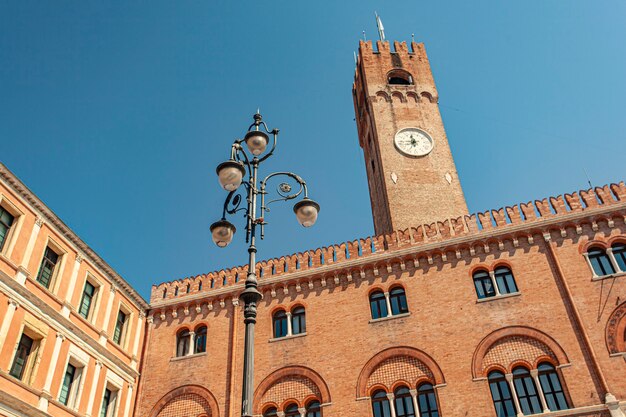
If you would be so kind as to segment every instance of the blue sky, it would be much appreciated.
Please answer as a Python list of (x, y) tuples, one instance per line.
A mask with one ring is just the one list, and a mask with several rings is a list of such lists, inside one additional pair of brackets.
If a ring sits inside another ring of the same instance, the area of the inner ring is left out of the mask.
[(425, 42), (439, 91), (441, 111), (470, 210), (479, 211), (586, 187), (585, 168), (595, 185), (626, 179), (624, 164), (626, 98), (626, 4), (622, 1), (541, 0), (517, 1), (357, 1), (321, 2), (185, 1), (156, 1), (146, 2), (4, 2), (0, 3), (0, 159), (76, 232), (147, 298), (151, 284), (246, 263), (243, 232), (229, 248), (219, 249), (211, 243), (208, 226), (220, 216), (225, 193), (218, 187), (214, 167), (227, 157), (231, 140), (242, 136), (258, 106), (269, 124), (281, 130), (279, 149), (266, 170), (292, 170), (304, 177), (322, 208), (317, 226), (306, 230), (297, 225), (289, 204), (277, 205), (268, 216), (267, 239), (259, 243), (259, 257), (269, 258), (373, 234), (365, 170), (355, 128), (351, 89), (354, 67), (353, 54), (364, 29), (368, 38), (375, 38), (374, 10), (382, 16), (388, 39)]

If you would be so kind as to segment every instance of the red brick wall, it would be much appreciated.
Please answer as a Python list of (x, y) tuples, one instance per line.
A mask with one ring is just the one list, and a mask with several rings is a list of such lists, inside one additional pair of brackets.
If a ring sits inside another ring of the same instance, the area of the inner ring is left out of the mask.
[[(486, 337), (499, 330), (503, 335), (484, 355), (484, 367), (501, 366), (509, 372), (514, 364), (527, 363), (536, 366), (538, 358), (547, 358), (557, 365), (572, 406), (579, 407), (604, 403), (592, 360), (577, 330), (558, 279), (558, 272), (548, 256), (546, 243), (541, 234), (535, 234), (532, 243), (521, 237), (516, 248), (509, 240), (500, 249), (493, 243), (488, 254), (478, 249), (473, 256), (463, 249), (461, 259), (434, 259), (433, 264), (406, 262), (404, 271), (394, 262), (390, 274), (382, 265), (375, 277), (373, 268), (366, 268), (364, 280), (356, 274), (350, 283), (343, 276), (337, 285), (330, 276), (324, 288), (312, 269), (314, 288), (288, 286), (287, 295), (278, 285), (273, 298), (268, 287), (260, 306), (256, 335), (255, 386), (272, 379), (272, 374), (287, 366), (309, 369), (321, 378), (329, 393), (331, 405), (323, 407), (325, 416), (370, 415), (370, 405), (368, 399), (359, 399), (358, 384), (366, 367), (374, 362), (365, 387), (384, 386), (391, 389), (398, 380), (413, 384), (428, 379), (437, 384), (433, 374), (438, 366), (443, 376), (437, 391), (442, 416), (475, 415), (494, 415), (487, 381), (472, 372), (477, 348)], [(239, 411), (243, 341), (241, 306), (235, 307), (228, 300), (222, 309), (216, 301), (212, 312), (205, 305), (198, 316), (192, 307), (187, 317), (181, 304), (174, 320), (169, 310), (163, 323), (157, 316), (151, 328), (143, 369), (142, 389), (138, 417), (146, 416), (162, 396), (181, 385), (197, 384), (207, 388), (215, 397), (223, 416), (234, 416)], [(609, 389), (619, 399), (626, 398), (625, 362), (622, 356), (610, 357), (605, 342), (605, 331), (609, 317), (618, 304), (626, 298), (626, 277), (594, 281), (581, 252), (588, 241), (626, 235), (623, 218), (616, 217), (611, 228), (605, 220), (597, 220), (597, 230), (584, 223), (579, 235), (573, 226), (551, 233), (558, 259)], [(478, 303), (470, 274), (478, 265), (490, 269), (505, 261), (513, 271), (521, 295)], [(409, 316), (371, 323), (368, 296), (373, 287), (385, 289), (398, 284), (405, 287), (410, 311)], [(291, 378), (283, 375), (263, 393), (257, 393), (257, 410), (265, 404), (283, 405), (293, 399), (303, 402), (308, 395), (319, 395), (309, 383), (315, 376)], [(279, 305), (289, 309), (296, 304), (305, 305), (307, 315), (307, 335), (272, 342), (271, 314)], [(208, 354), (173, 361), (176, 330), (186, 324), (207, 323), (209, 335)], [(404, 346), (423, 355), (420, 361), (409, 355), (384, 358), (383, 350)], [(508, 329), (523, 329), (524, 335), (507, 336)], [(230, 342), (234, 328), (234, 347)], [(426, 365), (430, 357), (435, 365)]]

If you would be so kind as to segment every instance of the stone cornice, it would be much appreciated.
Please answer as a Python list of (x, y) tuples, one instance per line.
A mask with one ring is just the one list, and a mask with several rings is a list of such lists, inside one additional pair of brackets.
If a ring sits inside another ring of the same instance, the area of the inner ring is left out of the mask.
[(148, 304), (138, 292), (92, 249), (77, 235), (49, 208), (22, 182), (7, 168), (4, 164), (0, 163), (0, 178), (17, 194), (23, 199), (33, 208), (35, 212), (45, 220), (47, 224), (53, 225), (61, 235), (68, 239), (76, 248), (77, 253), (82, 254), (94, 265), (99, 269), (101, 273), (117, 286), (121, 288), (129, 299), (135, 302), (140, 309), (145, 309), (150, 308)]

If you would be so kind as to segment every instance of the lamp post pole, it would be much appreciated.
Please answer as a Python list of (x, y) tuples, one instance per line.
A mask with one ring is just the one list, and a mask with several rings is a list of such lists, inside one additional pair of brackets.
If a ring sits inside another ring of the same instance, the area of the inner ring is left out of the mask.
[[(221, 220), (212, 224), (211, 229), (213, 241), (220, 247), (225, 247), (230, 243), (236, 230), (235, 226), (226, 220), (226, 215), (244, 211), (246, 220), (246, 241), (249, 245), (248, 249), (249, 259), (245, 287), (239, 297), (243, 301), (245, 332), (241, 417), (253, 417), (254, 369), (254, 335), (258, 303), (263, 298), (258, 289), (258, 280), (256, 274), (256, 232), (259, 225), (261, 232), (261, 239), (263, 239), (265, 222), (264, 213), (269, 212), (269, 203), (294, 199), (304, 193), (304, 198), (294, 205), (294, 212), (299, 223), (306, 228), (312, 226), (317, 219), (320, 207), (316, 202), (308, 198), (308, 189), (303, 179), (291, 172), (277, 172), (270, 174), (263, 179), (258, 188), (258, 172), (260, 164), (271, 156), (276, 148), (278, 129), (269, 130), (261, 115), (257, 113), (244, 138), (234, 142), (231, 149), (231, 158), (217, 167), (218, 180), (225, 190), (230, 191), (225, 201)], [(267, 190), (267, 181), (278, 177), (286, 177), (288, 181), (294, 182), (300, 187), (292, 193), (292, 186), (287, 182), (280, 183), (276, 191), (278, 197), (266, 203), (265, 196), (269, 194)], [(237, 189), (243, 184), (246, 191), (246, 207), (240, 208), (242, 194), (237, 194)], [(261, 215), (257, 218), (257, 195), (261, 195)], [(270, 151), (266, 150), (269, 140), (268, 134), (272, 134), (273, 142)], [(252, 156), (249, 156), (242, 145), (244, 141)], [(248, 179), (243, 181), (247, 173)], [(264, 131), (259, 130), (262, 126)]]

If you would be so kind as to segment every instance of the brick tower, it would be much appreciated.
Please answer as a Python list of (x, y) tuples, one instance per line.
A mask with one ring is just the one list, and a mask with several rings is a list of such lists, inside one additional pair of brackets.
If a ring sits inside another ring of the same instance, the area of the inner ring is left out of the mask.
[(375, 230), (377, 234), (386, 233), (433, 221), (467, 214), (468, 210), (439, 111), (437, 92), (424, 45), (413, 42), (409, 51), (405, 42), (394, 42), (394, 53), (388, 41), (377, 41), (377, 51), (373, 50), (371, 41), (361, 41), (353, 89), (353, 97), (360, 145), (364, 152)]

